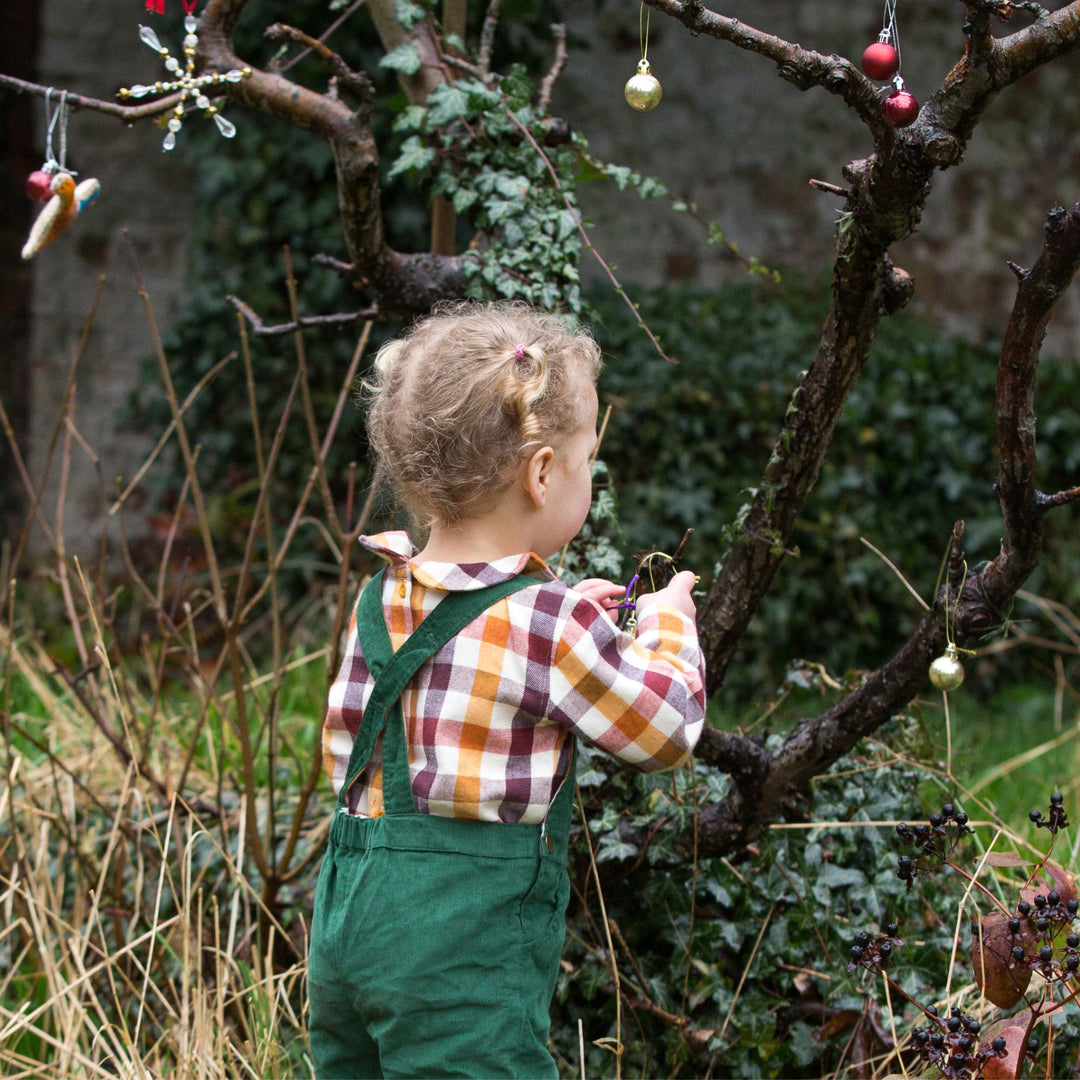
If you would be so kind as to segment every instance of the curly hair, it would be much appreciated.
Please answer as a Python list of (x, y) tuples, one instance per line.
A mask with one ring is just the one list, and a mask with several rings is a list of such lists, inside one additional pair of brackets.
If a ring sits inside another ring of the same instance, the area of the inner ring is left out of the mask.
[(378, 477), (388, 483), (416, 526), (427, 529), (433, 524), (452, 525), (478, 511), (486, 501), (508, 488), (525, 447), (569, 435), (584, 421), (581, 404), (586, 386), (596, 381), (601, 365), (600, 349), (589, 333), (568, 328), (561, 319), (523, 304), (457, 302), (438, 307), (403, 337), (382, 345), (365, 388), (370, 398), (367, 422)]

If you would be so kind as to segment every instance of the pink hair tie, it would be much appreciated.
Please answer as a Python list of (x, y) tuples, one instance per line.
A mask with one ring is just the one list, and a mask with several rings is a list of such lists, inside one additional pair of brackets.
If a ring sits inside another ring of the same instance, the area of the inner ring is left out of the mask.
[(518, 344), (514, 351), (515, 359), (520, 360), (525, 359), (526, 353), (526, 348), (525, 344)]

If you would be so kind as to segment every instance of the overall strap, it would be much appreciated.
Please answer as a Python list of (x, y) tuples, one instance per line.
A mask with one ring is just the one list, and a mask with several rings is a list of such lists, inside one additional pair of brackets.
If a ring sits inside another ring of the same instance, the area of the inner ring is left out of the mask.
[(383, 612), (382, 591), (384, 572), (379, 572), (365, 587), (357, 604), (356, 625), (360, 646), (369, 670), (375, 678), (375, 685), (367, 704), (352, 750), (344, 784), (339, 795), (339, 805), (344, 806), (349, 789), (369, 760), (379, 735), (383, 733), (383, 775), (384, 803), (388, 813), (415, 813), (400, 696), (417, 670), (467, 625), (502, 598), (538, 582), (534, 577), (518, 575), (503, 582), (480, 589), (450, 593), (426, 616), (397, 652), (393, 651)]

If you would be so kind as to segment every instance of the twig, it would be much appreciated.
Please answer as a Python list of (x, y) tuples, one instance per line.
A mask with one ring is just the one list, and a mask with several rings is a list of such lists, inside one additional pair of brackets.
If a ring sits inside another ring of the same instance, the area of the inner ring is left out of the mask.
[[(70, 110), (88, 109), (114, 117), (128, 124), (144, 119), (153, 118), (172, 111), (182, 98), (182, 91), (141, 105), (131, 106), (94, 98), (64, 90), (64, 102)], [(30, 82), (0, 72), (0, 86), (7, 86), (20, 93), (27, 93), (44, 98), (57, 92), (56, 88)]]
[(502, 0), (489, 0), (482, 26), (476, 64), (477, 73), (485, 82), (489, 80), (491, 75), (491, 63), (493, 44)]
[(562, 23), (552, 24), (551, 29), (555, 45), (555, 54), (551, 65), (540, 86), (537, 105), (539, 114), (545, 116), (549, 112), (551, 98), (555, 84), (565, 67), (568, 56), (566, 41), (567, 32), (566, 25)]
[(850, 190), (828, 182), (818, 179), (811, 178), (808, 182), (810, 186), (823, 192), (847, 199), (851, 198), (853, 193)]
[[(323, 43), (361, 7), (367, 0), (355, 0), (352, 4), (336, 18), (327, 29), (316, 40), (317, 45)], [(285, 72), (305, 58), (311, 50), (310, 47), (302, 50), (279, 68), (280, 72)]]
[[(338, 313), (316, 316), (300, 316), (287, 323), (267, 325), (245, 302), (230, 294), (226, 299), (246, 318), (253, 332), (261, 336), (272, 336), (294, 333), (298, 330), (314, 327), (347, 325), (376, 318), (379, 313), (378, 308), (374, 306), (349, 313)], [(345, 271), (347, 264), (340, 264), (340, 268)]]
[[(169, 423), (153, 449), (136, 472), (128, 484), (107, 511), (107, 517), (115, 516), (150, 468), (172, 436), (175, 429), (175, 421), (171, 418)], [(180, 407), (180, 415), (183, 416), (204, 388), (210, 384), (231, 360), (235, 359), (237, 353), (233, 352), (219, 361), (201, 377), (185, 398)]]
[(930, 610), (930, 605), (926, 603), (896, 565), (873, 544), (864, 537), (860, 537), (860, 542), (880, 558), (893, 572), (925, 612)]
[(337, 79), (360, 96), (363, 103), (362, 107), (369, 111), (373, 107), (375, 94), (373, 85), (366, 74), (357, 72), (348, 66), (339, 54), (324, 44), (324, 39), (349, 14), (360, 5), (355, 4), (318, 40), (292, 26), (282, 23), (273, 23), (264, 32), (264, 36), (270, 40), (289, 40), (305, 45), (305, 50), (292, 60), (289, 66), (297, 62), (308, 53), (315, 52)]
[(128, 231), (124, 230), (124, 236), (137, 280), (137, 291), (144, 308), (169, 407), (176, 426), (176, 431), (186, 469), (192, 480), (192, 496), (207, 559), (217, 614), (223, 626), (226, 622), (225, 595), (220, 568), (215, 554), (210, 525), (202, 489), (194, 470), (194, 455), (180, 409), (163, 344), (158, 329), (152, 303), (142, 278), (135, 252)]
[[(32, 483), (15, 444), (13, 429), (4, 411), (3, 418), (5, 432), (13, 449), (13, 454), (19, 466), (20, 475), (27, 485), (27, 494), (30, 500), (30, 511), (11, 556), (9, 573), (18, 566), (35, 520), (39, 522), (51, 546), (55, 550), (57, 539), (55, 532), (47, 526), (40, 508), (45, 487), (66, 415), (67, 403), (73, 391), (78, 370), (84, 355), (98, 307), (104, 292), (105, 276), (99, 276), (94, 296), (86, 319), (83, 325), (61, 397), (61, 405), (52, 429), (42, 464), (39, 478), (36, 484)], [(7, 583), (0, 583), (0, 589), (6, 589)]]
[(754, 961), (762, 940), (776, 908), (777, 904), (773, 903), (761, 925), (759, 932), (743, 970), (732, 1000), (719, 1034), (719, 1040), (723, 1040), (728, 1026), (733, 1015), (747, 977)]
[[(616, 1012), (614, 1048), (616, 1068), (616, 1080), (621, 1077), (622, 1048), (622, 1020), (620, 979), (616, 952), (613, 944), (611, 928), (608, 918), (586, 813), (580, 790), (575, 781), (575, 795), (578, 809), (583, 825), (583, 831), (588, 851), (591, 875), (597, 891), (597, 899), (600, 906), (602, 922), (606, 938), (615, 994)], [(565, 782), (571, 782), (569, 777)]]

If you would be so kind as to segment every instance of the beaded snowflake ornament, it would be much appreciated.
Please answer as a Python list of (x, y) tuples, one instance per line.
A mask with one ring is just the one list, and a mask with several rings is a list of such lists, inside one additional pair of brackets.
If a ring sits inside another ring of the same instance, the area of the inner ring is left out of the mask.
[(224, 83), (237, 83), (252, 75), (251, 68), (233, 69), (224, 73), (194, 75), (195, 59), (198, 43), (196, 17), (189, 12), (184, 21), (186, 35), (183, 42), (184, 65), (163, 46), (154, 30), (150, 26), (140, 25), (139, 32), (140, 39), (163, 59), (166, 70), (174, 77), (169, 81), (158, 81), (150, 85), (137, 84), (117, 91), (121, 99), (141, 98), (150, 95), (180, 93), (180, 97), (167, 124), (167, 130), (162, 146), (165, 151), (174, 150), (184, 115), (192, 109), (202, 110), (213, 119), (221, 135), (230, 139), (236, 134), (236, 127), (220, 113), (218, 106), (211, 101), (204, 91), (207, 87)]

